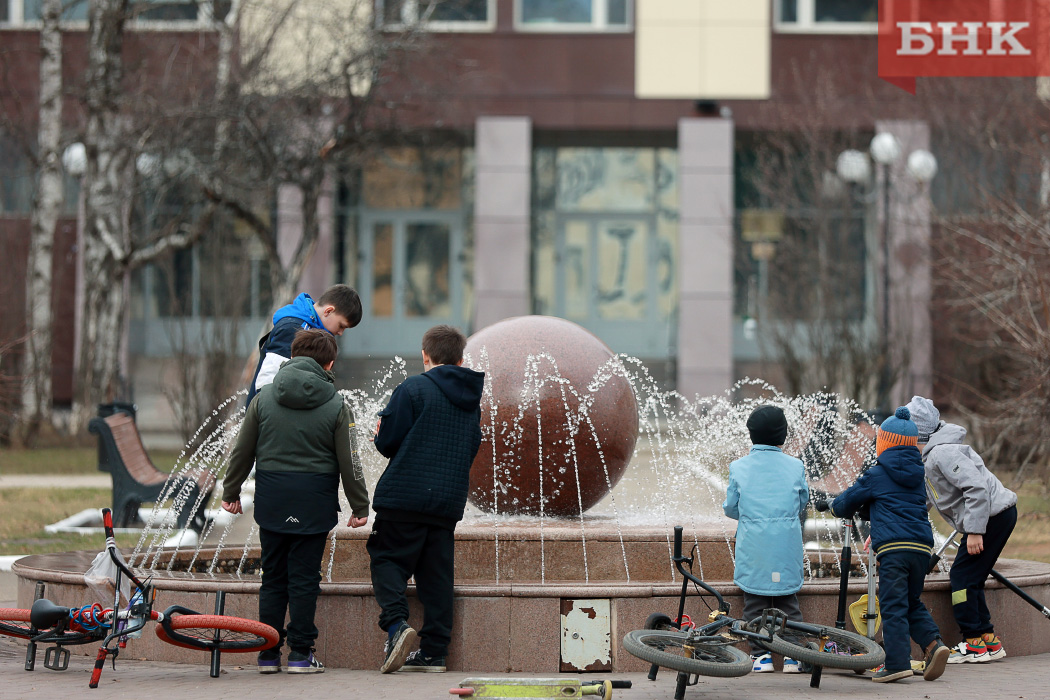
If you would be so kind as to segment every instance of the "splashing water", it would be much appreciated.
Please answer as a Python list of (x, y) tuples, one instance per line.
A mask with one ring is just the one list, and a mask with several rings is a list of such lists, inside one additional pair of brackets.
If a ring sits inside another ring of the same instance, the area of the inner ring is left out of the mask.
[[(534, 459), (539, 473), (539, 517), (514, 515), (495, 510), (486, 514), (469, 505), (464, 523), (492, 529), (495, 552), (493, 578), (499, 583), (503, 574), (501, 527), (527, 525), (539, 534), (540, 583), (547, 583), (547, 528), (575, 523), (581, 544), (580, 579), (591, 581), (587, 523), (603, 520), (614, 526), (626, 579), (632, 579), (624, 528), (650, 525), (665, 529), (669, 580), (677, 579), (670, 562), (672, 525), (686, 525), (693, 544), (699, 544), (699, 529), (718, 532), (732, 561), (735, 524), (721, 514), (730, 462), (747, 454), (751, 445), (745, 423), (750, 412), (763, 403), (782, 407), (790, 425), (784, 452), (802, 458), (812, 486), (832, 493), (845, 489), (874, 457), (870, 418), (852, 401), (828, 392), (789, 398), (761, 380), (743, 380), (721, 395), (692, 399), (661, 389), (639, 359), (619, 355), (602, 364), (585, 387), (574, 386), (559, 370), (557, 359), (546, 353), (529, 354), (514, 419), (497, 424), (498, 413), (490, 381), (485, 384), (482, 407), (489, 417), (483, 428), (481, 450), (489, 450), (493, 459), (493, 494), (510, 494), (518, 467), (498, 452), (498, 442), (511, 447), (532, 429), (541, 436), (548, 421), (560, 422), (567, 428), (569, 460), (564, 465), (552, 460), (541, 439)], [(245, 390), (226, 399), (198, 429), (179, 456), (164, 493), (152, 511), (130, 561), (140, 568), (169, 570), (189, 552), (189, 570), (202, 555), (213, 557), (205, 575), (213, 576), (223, 550), (233, 549), (239, 561), (236, 573), (240, 576), (248, 566), (249, 543), (257, 538), (254, 524), (240, 542), (231, 542), (231, 533), (241, 517), (209, 520), (193, 545), (164, 546), (174, 534), (177, 512), (186, 507), (218, 509), (222, 482), (243, 416)], [(613, 380), (628, 380), (638, 404), (639, 440), (629, 468), (619, 483), (614, 485), (598, 437), (601, 417), (591, 414), (594, 398)], [(354, 411), (361, 460), (370, 493), (387, 462), (370, 444), (376, 420), (395, 387), (407, 376), (406, 362), (398, 356), (366, 389), (339, 392)], [(581, 511), (579, 445), (597, 446), (598, 470), (610, 492), (593, 508), (570, 519), (550, 517), (545, 506), (564, 488), (574, 488)], [(838, 567), (837, 558), (825, 553), (842, 545), (842, 533), (837, 520), (818, 517), (808, 529), (815, 550), (805, 553), (806, 579), (828, 574), (828, 565)], [(214, 478), (217, 485), (208, 504), (201, 494), (191, 503), (189, 489), (177, 487), (177, 477)], [(542, 413), (540, 397), (556, 391), (563, 411)], [(333, 533), (325, 579), (332, 581), (336, 539)], [(470, 365), (483, 372), (490, 364), (485, 350)], [(169, 515), (162, 515), (160, 502), (173, 501)], [(341, 492), (343, 513), (350, 511)], [(556, 483), (554, 493), (544, 484)]]

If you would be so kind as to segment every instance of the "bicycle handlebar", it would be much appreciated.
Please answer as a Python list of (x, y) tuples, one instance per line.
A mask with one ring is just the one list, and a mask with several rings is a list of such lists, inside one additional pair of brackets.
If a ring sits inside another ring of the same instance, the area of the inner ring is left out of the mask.
[(141, 591), (145, 592), (145, 586), (138, 578), (120, 559), (117, 555), (113, 526), (112, 511), (108, 508), (103, 508), (102, 511), (103, 526), (107, 540), (106, 546), (110, 557), (113, 562), (124, 575)]
[[(674, 526), (674, 555), (673, 559), (676, 568), (686, 580), (690, 581), (714, 596), (718, 602), (718, 608), (728, 612), (728, 607), (719, 592), (695, 576), (690, 571), (685, 568), (683, 564), (688, 562), (691, 568), (693, 558), (682, 556), (683, 530), (683, 526)], [(683, 602), (685, 592), (684, 583), (683, 581)]]

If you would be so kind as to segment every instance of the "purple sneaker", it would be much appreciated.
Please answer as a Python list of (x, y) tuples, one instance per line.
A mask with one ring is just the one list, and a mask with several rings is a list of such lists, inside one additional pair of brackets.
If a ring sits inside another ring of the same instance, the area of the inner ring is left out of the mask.
[(305, 653), (292, 650), (289, 654), (287, 668), (287, 673), (323, 673), (325, 668), (321, 661), (315, 657), (312, 649)]
[(258, 653), (257, 662), (259, 672), (263, 674), (272, 674), (281, 672), (281, 654), (279, 650), (265, 650)]

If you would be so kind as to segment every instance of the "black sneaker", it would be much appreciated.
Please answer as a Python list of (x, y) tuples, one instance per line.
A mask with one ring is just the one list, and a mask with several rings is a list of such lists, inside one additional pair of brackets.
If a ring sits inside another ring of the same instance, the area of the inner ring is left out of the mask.
[(279, 673), (281, 670), (281, 654), (279, 650), (266, 650), (259, 652), (257, 658), (258, 671), (263, 674), (268, 674)]
[(381, 673), (392, 673), (401, 668), (404, 664), (411, 648), (417, 639), (417, 632), (401, 620), (394, 634), (390, 636), (384, 646), (385, 659), (380, 669)]
[(401, 669), (402, 671), (411, 672), (428, 672), (441, 673), (446, 671), (446, 663), (444, 657), (431, 657), (425, 656), (422, 652), (417, 650), (410, 654)]
[(872, 678), (873, 681), (878, 683), (893, 682), (905, 678), (911, 677), (913, 673), (910, 667), (908, 669), (895, 671), (883, 668), (875, 673)]
[(293, 650), (289, 654), (287, 668), (287, 673), (322, 673), (326, 670), (322, 662), (315, 657), (312, 650), (305, 652), (298, 652)]
[(940, 639), (936, 639), (930, 645), (925, 657), (925, 663), (923, 675), (925, 681), (932, 681), (940, 677), (943, 673), (946, 667), (950, 654), (950, 650)]

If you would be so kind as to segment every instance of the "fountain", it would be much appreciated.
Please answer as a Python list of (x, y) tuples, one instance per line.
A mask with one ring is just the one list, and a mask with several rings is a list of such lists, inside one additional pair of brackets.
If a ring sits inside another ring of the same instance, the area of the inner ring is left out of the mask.
[[(812, 481), (831, 492), (852, 482), (869, 455), (872, 431), (859, 407), (831, 393), (789, 398), (760, 381), (743, 381), (724, 395), (693, 400), (661, 390), (639, 361), (615, 355), (596, 338), (567, 320), (524, 316), (498, 323), (470, 337), (468, 364), (487, 373), (483, 404), (483, 443), (472, 472), (469, 513), (456, 532), (456, 622), (449, 662), (452, 669), (478, 671), (643, 670), (645, 664), (622, 651), (619, 640), (652, 612), (673, 612), (681, 585), (670, 563), (672, 525), (685, 525), (687, 541), (697, 548), (700, 576), (718, 587), (738, 611), (743, 602), (732, 583), (734, 523), (720, 514), (729, 463), (749, 450), (746, 417), (761, 402), (783, 407), (791, 427), (785, 452), (802, 455)], [(226, 527), (210, 522), (197, 543), (179, 539), (172, 520), (152, 519), (128, 558), (132, 565), (154, 575), (160, 601), (210, 612), (213, 592), (226, 590), (228, 614), (255, 618), (258, 586), (256, 531), (248, 516)], [(382, 659), (377, 607), (371, 595), (365, 540), (369, 532), (339, 527), (332, 532), (317, 613), (319, 656), (331, 667), (377, 668)], [(807, 581), (799, 597), (807, 618), (833, 621), (838, 591), (838, 553), (842, 537), (836, 520), (819, 518), (808, 525), (817, 546), (806, 554)], [(19, 578), (19, 607), (30, 607), (35, 581), (46, 581), (48, 598), (64, 604), (82, 604), (86, 596), (82, 578), (93, 552), (25, 557), (13, 567)], [(235, 395), (215, 410), (178, 461), (177, 471), (223, 470), (243, 413), (243, 398)], [(342, 392), (355, 411), (367, 482), (373, 486), (386, 463), (368, 443), (375, 416), (409, 368), (399, 358), (368, 389)], [(1036, 618), (1012, 593), (991, 584), (988, 595), (997, 619), (1009, 623), (1011, 655), (1050, 651), (1050, 639), (1025, 631)], [(929, 579), (926, 599), (949, 643), (957, 636), (951, 616), (947, 577), (942, 573)], [(997, 567), (1022, 587), (1041, 587), (1036, 597), (1046, 598), (1050, 566), (1008, 560)], [(192, 655), (146, 636), (135, 645), (148, 658), (190, 661)], [(575, 630), (598, 640), (599, 658), (581, 657), (570, 633)], [(851, 600), (867, 590), (862, 577), (850, 589)], [(191, 506), (182, 494), (173, 494), (176, 508)], [(867, 562), (856, 556), (853, 566), (861, 576)], [(421, 608), (411, 599), (413, 621), (420, 621)]]

